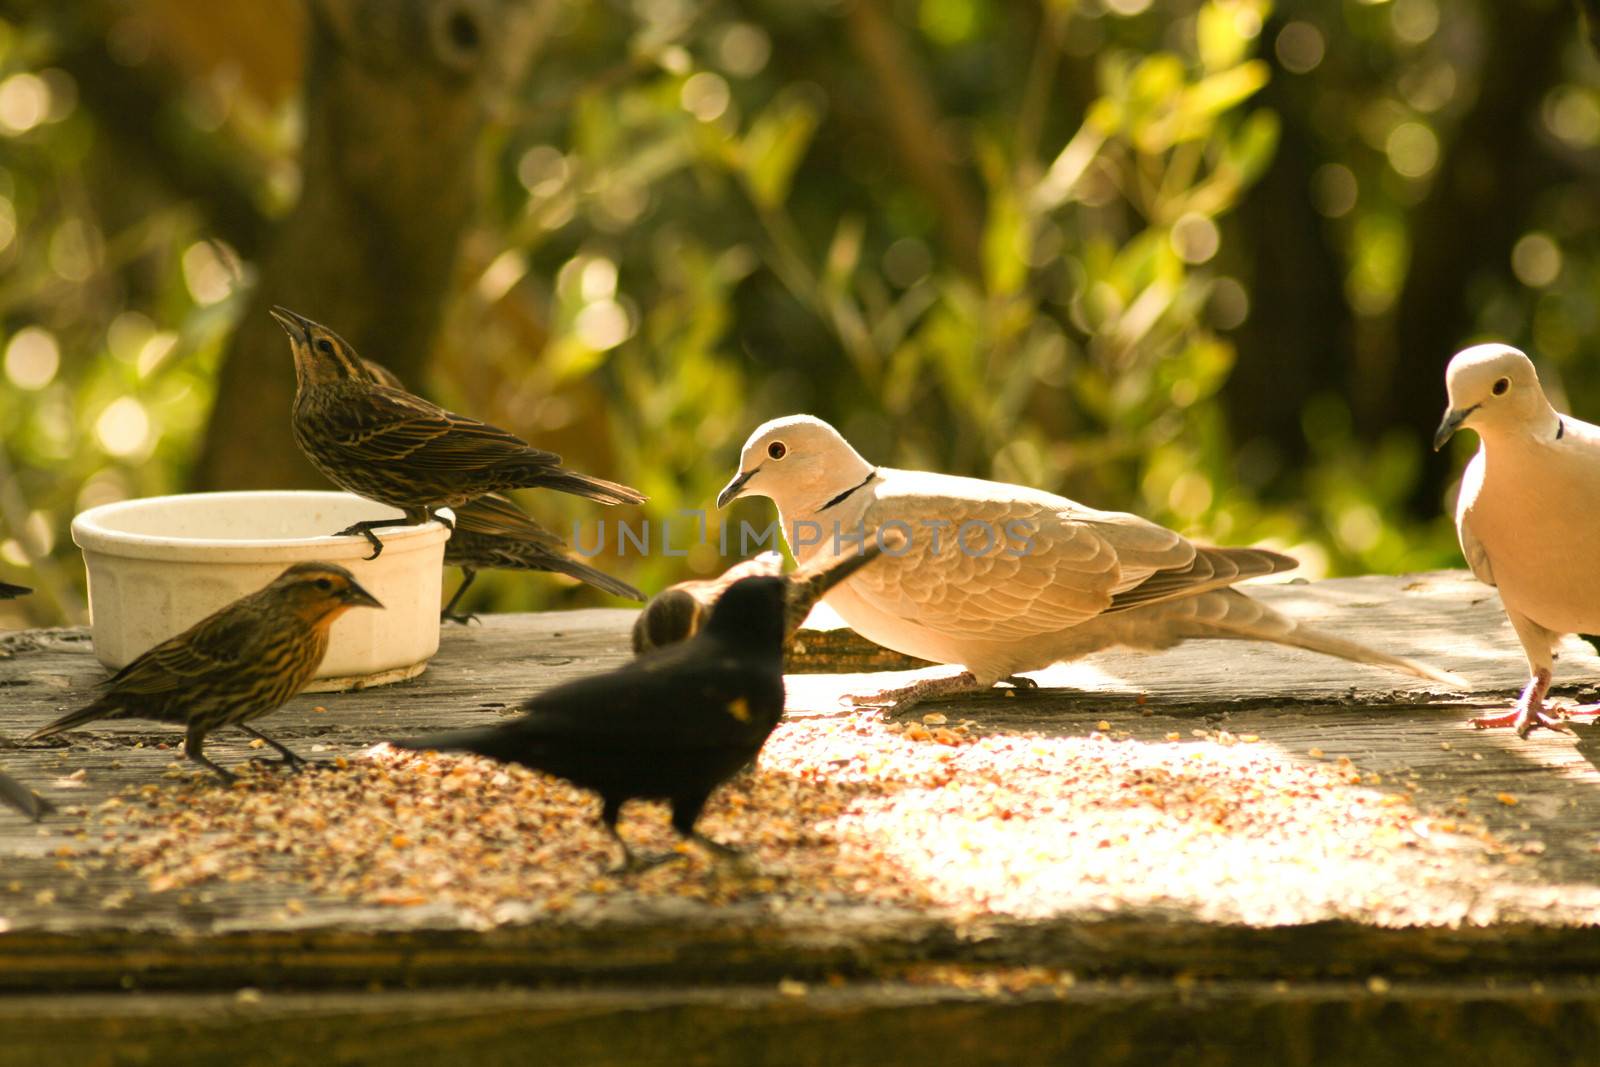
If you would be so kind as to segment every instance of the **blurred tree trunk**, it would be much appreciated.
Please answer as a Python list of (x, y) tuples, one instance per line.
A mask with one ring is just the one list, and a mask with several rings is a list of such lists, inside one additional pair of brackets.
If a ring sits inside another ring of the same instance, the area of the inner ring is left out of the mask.
[(1395, 314), (1394, 350), (1364, 369), (1365, 387), (1356, 396), (1356, 426), (1368, 435), (1402, 429), (1424, 449), (1425, 465), (1410, 506), (1420, 517), (1437, 515), (1450, 468), (1449, 457), (1427, 448), (1444, 406), (1443, 370), (1477, 317), (1469, 302), (1476, 282), (1493, 273), (1509, 277), (1511, 249), (1527, 225), (1527, 208), (1540, 190), (1548, 187), (1554, 165), (1538, 134), (1540, 101), (1561, 76), (1560, 51), (1574, 27), (1573, 9), (1563, 2), (1546, 0), (1542, 3), (1483, 5), (1485, 50), (1477, 97), (1449, 143), (1430, 194), (1410, 215), (1411, 261)]
[(408, 381), (416, 381), (439, 325), (461, 238), (474, 214), (479, 140), (496, 99), (519, 80), (537, 39), (538, 5), (505, 0), (311, 0), (304, 85), (305, 138), (301, 156), (302, 191), (298, 203), (268, 244), (252, 299), (226, 354), (195, 480), (197, 489), (232, 489), (325, 485), (293, 444), (290, 425), (294, 380), (287, 340), (265, 310), (278, 303), (324, 323)]
[[(1326, 220), (1314, 209), (1311, 193), (1313, 174), (1320, 161), (1313, 133), (1316, 86), (1293, 81), (1278, 71), (1259, 100), (1282, 118), (1280, 145), (1267, 172), (1241, 203), (1234, 217), (1245, 232), (1241, 246), (1250, 260), (1246, 282), (1250, 298), (1249, 316), (1237, 332), (1238, 359), (1225, 387), (1224, 398), (1233, 435), (1236, 442), (1266, 441), (1282, 469), (1293, 469), (1306, 461), (1307, 451), (1301, 417), (1308, 400), (1319, 393), (1345, 390), (1354, 336), (1352, 315), (1344, 296), (1344, 270), (1340, 254), (1330, 240)], [(1273, 40), (1282, 23), (1272, 22), (1262, 39)]]

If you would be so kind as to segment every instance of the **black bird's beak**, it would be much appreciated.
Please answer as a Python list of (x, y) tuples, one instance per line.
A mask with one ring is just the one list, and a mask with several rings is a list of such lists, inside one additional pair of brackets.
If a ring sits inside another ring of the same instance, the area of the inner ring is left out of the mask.
[(384, 605), (358, 583), (352, 581), (342, 594), (341, 599), (352, 607), (370, 607), (382, 609)]
[(310, 320), (281, 306), (274, 306), (268, 311), (285, 331), (292, 340), (306, 342), (310, 341), (310, 329), (313, 324)]
[(1477, 405), (1459, 410), (1447, 410), (1434, 436), (1432, 445), (1435, 452), (1439, 451), (1452, 436), (1460, 426), (1476, 409)]
[(747, 482), (753, 477), (755, 471), (751, 470), (739, 474), (724, 487), (717, 497), (717, 506), (722, 509), (739, 496)]

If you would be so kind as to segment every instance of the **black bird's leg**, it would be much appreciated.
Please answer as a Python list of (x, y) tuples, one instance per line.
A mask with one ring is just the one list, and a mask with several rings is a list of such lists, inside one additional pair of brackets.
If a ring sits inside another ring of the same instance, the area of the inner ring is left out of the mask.
[(678, 853), (670, 853), (649, 857), (643, 857), (635, 855), (620, 834), (617, 827), (623, 801), (605, 797), (601, 820), (607, 831), (622, 851), (623, 858), (619, 864), (611, 869), (612, 874), (628, 874), (646, 871), (667, 861), (678, 857)]
[(186, 757), (213, 771), (222, 778), (225, 783), (231, 784), (237, 781), (237, 776), (214, 763), (203, 754), (203, 746), (206, 734), (191, 730), (186, 735), (184, 750)]
[(282, 757), (280, 763), (291, 770), (296, 772), (309, 765), (309, 761), (295, 753), (281, 743), (253, 728), (243, 723), (235, 723), (237, 727), (251, 736), (264, 742), (276, 750)]
[(738, 849), (712, 839), (698, 831), (695, 826), (707, 800), (708, 794), (672, 798), (672, 826), (683, 838), (697, 843), (715, 855), (732, 859), (742, 859), (745, 854)]
[(477, 620), (477, 616), (473, 614), (459, 615), (453, 613), (457, 604), (475, 579), (477, 571), (474, 567), (462, 566), (463, 578), (462, 582), (441, 612), (441, 621), (449, 621), (464, 625)]
[(373, 531), (379, 528), (397, 526), (396, 519), (382, 519), (380, 520), (366, 520), (355, 523), (337, 532), (334, 536), (347, 536), (359, 534), (364, 537), (373, 548), (372, 554), (364, 559), (371, 561), (379, 557), (383, 549), (383, 545)]

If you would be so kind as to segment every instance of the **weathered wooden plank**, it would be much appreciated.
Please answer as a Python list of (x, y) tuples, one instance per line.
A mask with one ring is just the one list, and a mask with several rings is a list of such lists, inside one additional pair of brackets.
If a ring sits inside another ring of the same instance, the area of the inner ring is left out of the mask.
[[(766, 1064), (824, 1067), (842, 1063), (914, 1063), (928, 1067), (1080, 1062), (1111, 1065), (1268, 1063), (1292, 1067), (1353, 1064), (1381, 1067), (1447, 1062), (1467, 1067), (1518, 1067), (1536, 1064), (1590, 1065), (1600, 1061), (1600, 1003), (1590, 982), (1440, 984), (1396, 982), (1377, 992), (1366, 983), (1224, 983), (1133, 980), (1026, 989), (1027, 975), (997, 974), (990, 992), (897, 983), (858, 987), (571, 990), (466, 990), (434, 993), (370, 992), (365, 994), (18, 997), (0, 999), (0, 1067), (35, 1067), (39, 1063), (146, 1064), (187, 1067), (293, 1064), (523, 1065), (529, 1062), (660, 1067)], [(1021, 977), (1024, 991), (1007, 993), (1007, 981)]]
[[(1331, 921), (1320, 911), (1264, 928), (1206, 919), (1203, 896), (1174, 899), (1170, 905), (1045, 903), (1041, 917), (967, 916), (845, 901), (822, 915), (780, 918), (753, 904), (719, 907), (614, 895), (576, 918), (475, 930), (444, 908), (397, 909), (317, 898), (292, 917), (283, 908), (293, 889), (277, 883), (216, 884), (188, 894), (151, 892), (135, 875), (112, 868), (64, 873), (58, 851), (95, 852), (72, 816), (35, 827), (0, 813), (0, 986), (11, 990), (136, 987), (198, 990), (221, 984), (360, 987), (374, 981), (439, 986), (484, 981), (771, 981), (784, 976), (866, 975), (923, 961), (1062, 967), (1082, 973), (1191, 973), (1241, 978), (1379, 973), (1536, 976), (1600, 971), (1600, 771), (1600, 734), (1581, 726), (1574, 738), (1474, 731), (1464, 723), (1470, 706), (1402, 676), (1292, 651), (1234, 643), (1196, 642), (1157, 657), (1110, 653), (1040, 673), (1042, 684), (1074, 689), (946, 702), (936, 706), (981, 734), (1021, 731), (1042, 736), (1126, 735), (1126, 745), (1162, 745), (1175, 733), (1201, 747), (1253, 734), (1264, 749), (1304, 763), (1350, 759), (1372, 789), (1424, 810), (1456, 810), (1498, 841), (1494, 860), (1448, 868), (1453, 882), (1417, 890), (1447, 914), (1477, 917), (1460, 926), (1416, 926), (1358, 914)], [(438, 659), (419, 680), (365, 692), (300, 698), (268, 722), (272, 733), (318, 757), (353, 753), (387, 736), (494, 719), (535, 689), (624, 660), (632, 612), (592, 611), (540, 616), (488, 616), (483, 626), (447, 629)], [(1521, 684), (1525, 666), (1492, 592), (1457, 573), (1261, 587), (1257, 592), (1286, 612), (1324, 619), (1326, 628), (1461, 672), (1503, 701)], [(67, 806), (90, 806), (130, 785), (155, 782), (177, 755), (178, 732), (153, 724), (115, 723), (71, 735), (53, 747), (0, 748), (0, 764)], [(0, 666), (0, 735), (14, 737), (83, 701), (103, 674), (80, 633), (53, 631), (8, 636)], [(839, 694), (905, 682), (899, 674), (801, 674), (790, 678), (790, 715), (799, 723), (839, 715)], [(1560, 682), (1600, 680), (1600, 659), (1576, 639), (1565, 646)], [(249, 750), (219, 734), (212, 751), (224, 763), (245, 758)], [(808, 649), (840, 647), (808, 637)]]

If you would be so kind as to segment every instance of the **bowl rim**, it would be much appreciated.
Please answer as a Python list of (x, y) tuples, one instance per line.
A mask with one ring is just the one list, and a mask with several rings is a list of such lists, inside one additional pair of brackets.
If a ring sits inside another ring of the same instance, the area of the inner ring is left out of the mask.
[(397, 509), (342, 491), (266, 489), (188, 493), (143, 497), (100, 505), (75, 514), (70, 527), (73, 542), (83, 551), (130, 559), (208, 561), (231, 563), (290, 562), (315, 559), (331, 560), (364, 558), (370, 554), (370, 543), (361, 535), (324, 535), (302, 538), (203, 538), (129, 533), (103, 525), (108, 518), (122, 512), (142, 510), (176, 501), (210, 500), (218, 504), (244, 499), (281, 498), (287, 502), (312, 499), (357, 501), (395, 512), (395, 525), (382, 527), (385, 558), (391, 551), (398, 554), (427, 549), (448, 539), (450, 530), (437, 520), (409, 526)]

